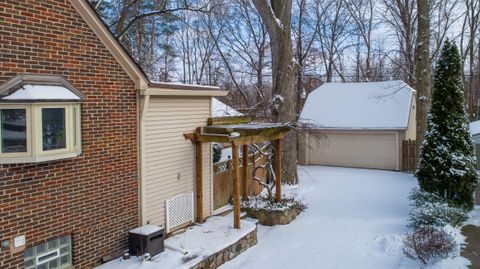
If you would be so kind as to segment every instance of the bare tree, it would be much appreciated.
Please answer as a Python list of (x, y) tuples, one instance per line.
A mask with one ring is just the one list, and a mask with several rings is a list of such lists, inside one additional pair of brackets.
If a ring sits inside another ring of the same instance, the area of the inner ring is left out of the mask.
[(343, 70), (342, 57), (344, 57), (344, 52), (352, 45), (349, 43), (351, 34), (349, 31), (349, 27), (351, 26), (350, 15), (346, 9), (345, 0), (315, 0), (316, 8), (316, 22), (318, 43), (323, 59), (326, 81), (331, 83), (334, 73), (336, 73), (344, 83), (346, 80)]
[(429, 112), (431, 99), (431, 73), (430, 50), (430, 8), (428, 0), (417, 0), (418, 18), (418, 38), (416, 46), (415, 74), (417, 95), (416, 106), (416, 131), (417, 153), (420, 149), (420, 146), (423, 142), (425, 138), (425, 133), (427, 129), (427, 116)]
[(311, 52), (313, 51), (314, 43), (317, 37), (317, 26), (312, 16), (309, 11), (312, 9), (312, 3), (306, 0), (297, 0), (294, 10), (296, 14), (293, 18), (292, 23), (292, 29), (296, 42), (294, 51), (294, 55), (298, 67), (296, 77), (296, 84), (297, 100), (296, 109), (297, 117), (299, 116), (304, 104), (304, 99), (300, 98), (303, 93), (305, 94), (312, 89), (309, 82), (304, 83), (304, 76), (309, 73), (308, 66), (310, 65), (309, 61), (313, 60)]
[[(291, 35), (291, 23), (292, 1), (288, 0), (283, 1), (277, 0), (268, 1), (264, 0), (252, 0), (256, 7), (266, 26), (271, 42), (272, 57), (273, 97), (273, 102), (278, 104), (272, 112), (274, 120), (280, 122), (290, 122), (295, 121), (296, 117), (295, 108), (296, 101), (295, 82), (295, 76), (297, 67), (293, 55)], [(298, 182), (297, 169), (297, 147), (296, 134), (290, 131), (290, 134), (285, 138), (282, 157), (282, 175), (285, 180), (290, 183), (294, 183)]]
[[(375, 0), (347, 0), (347, 8), (355, 25), (355, 33), (358, 38), (358, 46), (357, 67), (359, 80), (370, 81), (374, 79), (373, 75), (372, 60), (373, 46), (372, 37), (372, 33), (374, 25), (374, 14)], [(360, 47), (365, 48), (364, 64), (362, 64)]]
[(249, 107), (254, 114), (260, 113), (259, 108), (263, 105), (271, 102), (271, 96), (266, 95), (264, 82), (265, 70), (269, 64), (267, 57), (269, 54), (270, 46), (267, 29), (258, 12), (249, 0), (235, 0), (231, 5), (227, 16), (223, 15), (225, 18), (225, 29), (222, 34), (222, 47), (226, 49), (231, 54), (235, 54), (232, 58), (232, 62), (237, 64), (242, 71), (247, 73), (248, 80), (254, 93), (253, 107)]
[[(480, 2), (477, 0), (464, 0), (465, 9), (462, 26), (462, 32), (460, 36), (460, 50), (463, 64), (466, 68), (468, 72), (468, 77), (465, 81), (465, 93), (466, 105), (471, 119), (475, 118), (475, 115), (477, 111), (477, 104), (478, 94), (475, 86), (478, 75), (474, 73), (478, 68), (475, 64), (476, 57), (475, 55), (479, 45), (478, 33), (480, 21)], [(468, 58), (468, 65), (465, 64)]]
[(384, 0), (384, 4), (386, 13), (383, 20), (392, 30), (392, 34), (396, 39), (398, 41), (399, 47), (395, 49), (398, 54), (398, 58), (390, 57), (390, 59), (401, 75), (401, 78), (409, 85), (414, 86), (415, 53), (415, 46), (417, 31), (417, 23), (416, 0)]

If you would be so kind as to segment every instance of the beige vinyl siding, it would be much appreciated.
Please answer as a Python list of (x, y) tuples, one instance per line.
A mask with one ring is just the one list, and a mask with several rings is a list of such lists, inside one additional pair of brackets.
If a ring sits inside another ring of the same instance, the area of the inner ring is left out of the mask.
[(409, 118), (408, 122), (407, 129), (405, 132), (405, 139), (415, 140), (416, 138), (416, 103), (415, 105), (416, 99), (416, 94), (413, 94), (411, 104)]
[(309, 163), (313, 164), (352, 167), (370, 168), (398, 170), (398, 152), (399, 152), (397, 140), (398, 134), (394, 132), (344, 132), (324, 131), (322, 136), (311, 134), (307, 136), (309, 141), (309, 148), (305, 149)]
[[(144, 124), (144, 178), (143, 216), (144, 222), (165, 226), (165, 201), (179, 194), (195, 192), (195, 152), (194, 145), (188, 140), (182, 134), (194, 132), (196, 127), (206, 125), (207, 119), (210, 115), (210, 97), (155, 97), (151, 96), (149, 101)], [(204, 216), (211, 215), (211, 145), (205, 142), (203, 151), (204, 195)]]

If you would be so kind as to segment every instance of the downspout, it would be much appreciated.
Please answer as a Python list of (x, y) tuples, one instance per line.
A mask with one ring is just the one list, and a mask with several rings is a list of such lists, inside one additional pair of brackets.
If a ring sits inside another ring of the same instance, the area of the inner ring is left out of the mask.
[(140, 217), (139, 215), (141, 225), (149, 224), (145, 218), (145, 208), (146, 200), (145, 195), (146, 187), (145, 164), (145, 121), (149, 103), (150, 95), (145, 95), (143, 98), (143, 103), (141, 108), (140, 121), (140, 194), (139, 192), (140, 198), (140, 211), (139, 209)]

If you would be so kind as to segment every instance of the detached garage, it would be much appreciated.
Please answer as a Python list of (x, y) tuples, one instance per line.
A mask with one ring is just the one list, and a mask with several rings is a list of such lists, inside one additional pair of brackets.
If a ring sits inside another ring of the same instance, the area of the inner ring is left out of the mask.
[(415, 108), (415, 90), (410, 87), (402, 81), (386, 81), (384, 82), (350, 83), (326, 83), (309, 94), (300, 117), (300, 122), (304, 123), (308, 129), (299, 139), (299, 162), (304, 165), (314, 164), (321, 165), (398, 170), (402, 170), (402, 140), (414, 140), (416, 135)]

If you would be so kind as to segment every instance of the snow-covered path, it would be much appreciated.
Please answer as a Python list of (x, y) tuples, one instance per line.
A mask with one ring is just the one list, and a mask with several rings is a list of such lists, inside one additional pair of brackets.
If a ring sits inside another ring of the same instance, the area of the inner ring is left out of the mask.
[(307, 204), (308, 209), (289, 225), (271, 227), (259, 226), (258, 244), (230, 262), (221, 267), (222, 269), (259, 268), (265, 269), (294, 268), (306, 269), (311, 268), (340, 268), (344, 269), (353, 268), (418, 268), (418, 265), (406, 259), (401, 251), (401, 235), (407, 231), (406, 224), (409, 210), (407, 197), (410, 191), (417, 183), (411, 174), (387, 171), (314, 166), (299, 167), (301, 182), (296, 195)]

